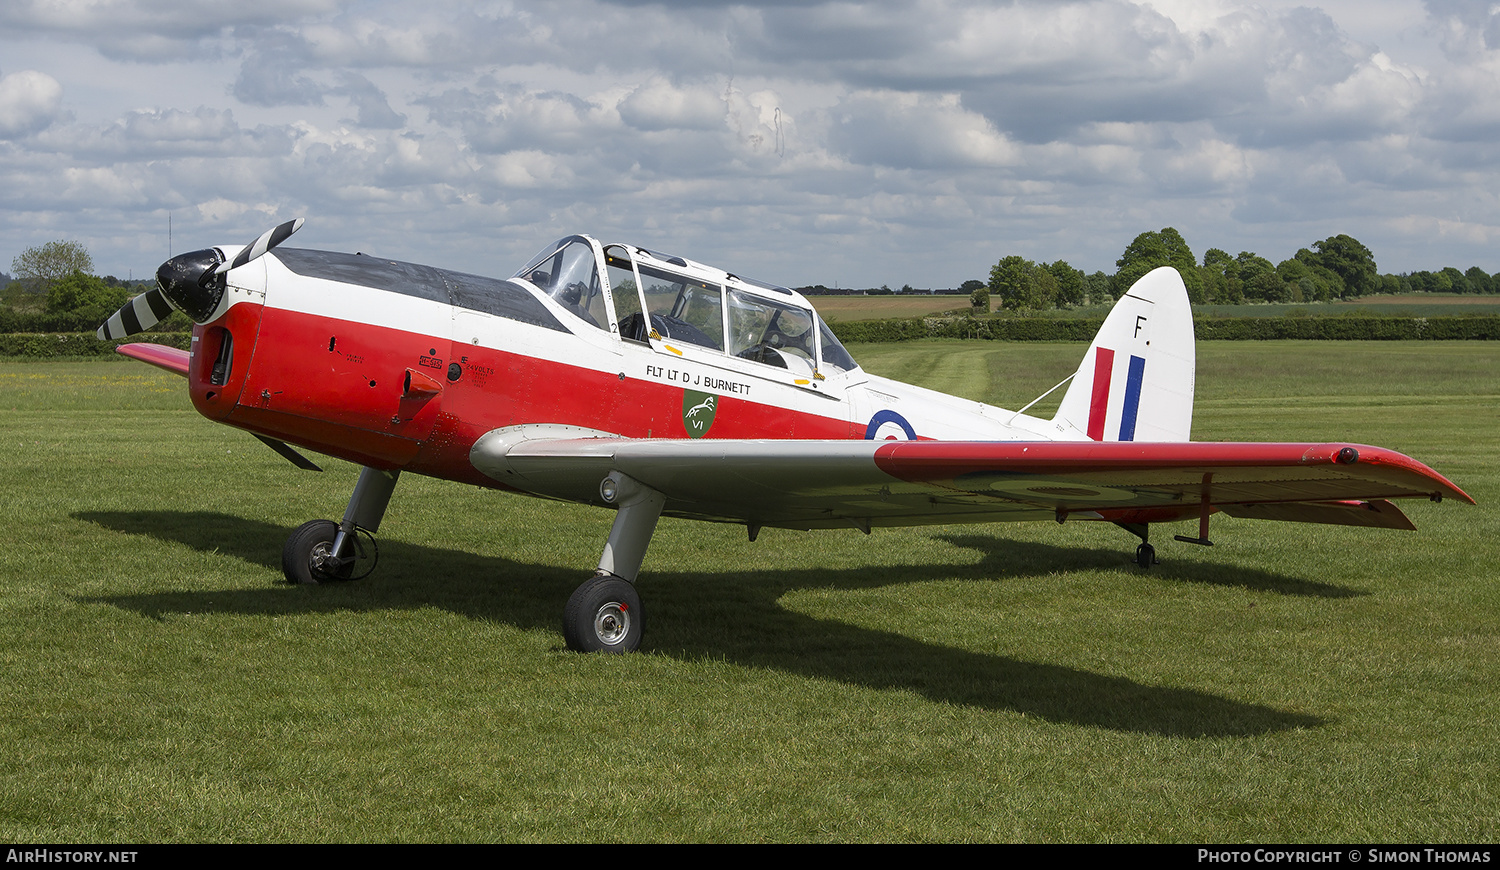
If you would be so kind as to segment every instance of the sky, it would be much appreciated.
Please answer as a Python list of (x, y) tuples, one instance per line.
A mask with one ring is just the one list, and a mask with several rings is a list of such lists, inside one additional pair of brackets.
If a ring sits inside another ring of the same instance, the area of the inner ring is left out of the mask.
[(787, 286), (955, 288), (1011, 254), (1108, 273), (1136, 234), (1175, 226), (1199, 258), (1210, 248), (1255, 252), (1276, 263), (1331, 235), (1350, 234), (1372, 249), (1381, 272), (1500, 266), (1500, 3), (1487, 0), (1267, 0), (1067, 0), (714, 3), (617, 0), (6, 0), (0, 7), (0, 271), (25, 248), (61, 238), (85, 244), (100, 274), (145, 278), (170, 254), (220, 244), (245, 244), (276, 223), (301, 216), (308, 222), (288, 245), (362, 252), (493, 276), (510, 276), (548, 241), (576, 231), (686, 257)]

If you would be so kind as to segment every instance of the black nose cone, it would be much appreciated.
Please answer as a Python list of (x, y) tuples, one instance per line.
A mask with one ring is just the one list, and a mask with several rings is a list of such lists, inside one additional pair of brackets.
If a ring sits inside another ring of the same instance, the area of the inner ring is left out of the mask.
[(161, 265), (157, 271), (157, 282), (164, 296), (177, 308), (199, 323), (206, 322), (217, 307), (225, 291), (224, 277), (215, 274), (215, 269), (223, 260), (212, 248), (177, 255)]

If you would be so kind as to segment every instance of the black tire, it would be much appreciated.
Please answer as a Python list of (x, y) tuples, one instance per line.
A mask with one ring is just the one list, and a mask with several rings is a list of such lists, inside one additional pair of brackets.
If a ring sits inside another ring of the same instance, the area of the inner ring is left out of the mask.
[(347, 579), (353, 568), (352, 564), (345, 565), (339, 571), (324, 567), (323, 561), (330, 553), (332, 544), (338, 532), (338, 524), (329, 520), (313, 520), (302, 525), (289, 536), (283, 548), (282, 565), (284, 575), (289, 582), (296, 584), (312, 584)]
[(1139, 567), (1146, 569), (1157, 563), (1154, 547), (1147, 543), (1142, 543), (1138, 548), (1136, 554), (1136, 561)]
[(631, 583), (614, 576), (596, 576), (580, 585), (571, 596), (565, 610), (563, 631), (568, 648), (577, 652), (602, 652), (620, 654), (634, 651), (639, 647), (644, 627), (643, 611), (639, 595)]

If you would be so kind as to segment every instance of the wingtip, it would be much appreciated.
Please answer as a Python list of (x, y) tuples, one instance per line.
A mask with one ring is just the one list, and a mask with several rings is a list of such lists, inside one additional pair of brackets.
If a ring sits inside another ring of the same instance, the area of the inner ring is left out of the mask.
[(158, 367), (184, 377), (188, 376), (190, 371), (192, 355), (190, 351), (152, 343), (131, 343), (118, 346), (115, 352), (128, 357)]
[[(1328, 457), (1327, 461), (1343, 464), (1361, 464), (1396, 468), (1421, 477), (1438, 487), (1428, 495), (1430, 499), (1437, 502), (1450, 497), (1475, 506), (1477, 501), (1445, 476), (1421, 461), (1394, 450), (1359, 444), (1331, 444), (1317, 446)], [(1352, 451), (1353, 459), (1348, 459), (1347, 451)]]

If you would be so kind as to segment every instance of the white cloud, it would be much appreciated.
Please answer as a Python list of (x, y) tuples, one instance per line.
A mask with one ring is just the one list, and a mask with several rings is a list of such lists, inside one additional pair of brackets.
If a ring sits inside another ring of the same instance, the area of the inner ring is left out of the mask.
[(611, 95), (584, 97), (557, 91), (535, 91), (482, 79), (476, 87), (451, 90), (418, 100), (439, 124), (459, 130), (470, 145), (479, 152), (500, 153), (520, 149), (547, 149), (566, 152), (591, 147), (618, 133), (621, 123)]
[(638, 130), (655, 131), (674, 129), (710, 130), (724, 127), (726, 110), (725, 100), (719, 93), (719, 88), (709, 84), (685, 87), (680, 87), (661, 77), (653, 77), (630, 92), (618, 105), (619, 116), (625, 123)]
[(1017, 162), (1020, 152), (1016, 145), (1001, 134), (981, 115), (965, 110), (956, 94), (930, 95), (883, 91), (853, 93), (832, 110), (836, 119), (831, 143), (857, 163), (871, 163), (895, 168), (940, 169), (1005, 166)]
[(44, 129), (58, 117), (61, 109), (62, 88), (58, 81), (47, 74), (34, 70), (25, 70), (0, 77), (0, 138), (15, 138)]

